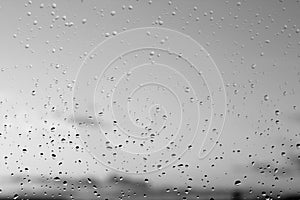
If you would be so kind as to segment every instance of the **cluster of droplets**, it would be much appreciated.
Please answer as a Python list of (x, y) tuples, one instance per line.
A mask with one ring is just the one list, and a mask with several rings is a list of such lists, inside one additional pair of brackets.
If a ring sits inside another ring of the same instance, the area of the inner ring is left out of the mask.
[[(292, 123), (299, 124), (297, 95), (300, 74), (297, 65), (300, 57), (298, 40), (300, 32), (297, 16), (293, 9), (299, 7), (299, 1), (286, 3), (282, 0), (267, 3), (261, 6), (260, 2), (253, 3), (253, 8), (248, 9), (247, 5), (252, 3), (242, 1), (234, 2), (226, 1), (217, 6), (205, 6), (194, 3), (170, 1), (165, 2), (147, 1), (138, 1), (105, 8), (96, 4), (91, 6), (84, 0), (79, 1), (73, 4), (89, 12), (70, 13), (61, 2), (39, 3), (29, 0), (23, 5), (21, 12), (17, 12), (16, 25), (10, 24), (14, 32), (9, 31), (10, 36), (17, 45), (12, 46), (20, 47), (32, 64), (0, 66), (1, 79), (10, 78), (12, 82), (18, 82), (19, 76), (31, 84), (22, 88), (16, 83), (18, 98), (7, 99), (0, 97), (1, 120), (0, 139), (1, 154), (4, 167), (12, 179), (21, 177), (18, 181), (22, 192), (10, 195), (15, 199), (37, 194), (40, 188), (36, 187), (33, 193), (26, 193), (26, 184), (32, 184), (34, 178), (29, 174), (35, 171), (44, 171), (40, 174), (43, 184), (39, 183), (46, 197), (55, 197), (53, 192), (46, 192), (54, 188), (58, 189), (58, 198), (65, 195), (72, 199), (78, 192), (91, 188), (91, 193), (100, 199), (101, 193), (97, 185), (91, 178), (80, 180), (74, 177), (73, 167), (86, 174), (95, 172), (90, 170), (97, 165), (97, 161), (85, 159), (87, 155), (79, 140), (80, 136), (75, 130), (74, 119), (80, 126), (93, 128), (98, 122), (88, 108), (85, 111), (86, 115), (79, 119), (72, 118), (71, 94), (75, 85), (73, 67), (77, 61), (71, 63), (60, 58), (69, 56), (82, 60), (88, 55), (87, 51), (98, 43), (99, 34), (100, 40), (116, 36), (123, 31), (141, 25), (144, 21), (140, 13), (152, 12), (152, 16), (145, 20), (145, 24), (161, 27), (174, 27), (200, 40), (216, 55), (225, 55), (217, 61), (225, 65), (222, 69), (229, 98), (227, 111), (237, 129), (227, 128), (234, 140), (218, 142), (216, 156), (211, 156), (203, 166), (181, 162), (170, 166), (171, 172), (186, 180), (186, 188), (180, 190), (179, 184), (166, 189), (166, 193), (173, 192), (184, 199), (196, 189), (190, 185), (201, 185), (203, 189), (209, 189), (213, 192), (218, 189), (214, 176), (205, 175), (199, 178), (197, 174), (223, 172), (215, 176), (231, 183), (233, 188), (244, 189), (252, 182), (247, 177), (252, 176), (256, 185), (249, 188), (249, 194), (271, 199), (271, 196), (280, 197), (296, 185), (299, 162), (299, 132)], [(245, 161), (241, 167), (248, 176), (240, 176), (224, 167), (232, 158)], [(150, 198), (150, 193), (140, 194), (128, 190), (118, 193), (121, 198), (128, 197), (133, 198), (139, 195)], [(169, 177), (169, 170), (163, 170), (156, 174), (160, 182)], [(122, 144), (114, 146), (110, 143), (106, 143), (106, 147), (112, 151), (123, 148)], [(260, 191), (256, 188), (268, 186), (275, 192)], [(121, 184), (124, 178), (113, 178), (114, 185)], [(192, 88), (184, 85), (183, 92), (191, 94)], [(190, 97), (190, 103), (204, 103), (194, 97)], [(6, 192), (0, 183), (0, 196)], [(168, 38), (161, 38), (161, 44), (168, 43)], [(111, 29), (102, 27), (105, 23), (112, 25)], [(143, 120), (137, 117), (136, 122), (140, 126)], [(128, 103), (133, 102), (135, 98), (128, 96)], [(0, 10), (6, 9), (5, 3), (1, 3)], [(150, 51), (150, 59), (155, 56), (155, 51)], [(171, 116), (166, 114), (162, 117), (167, 121)], [(34, 60), (40, 57), (42, 61), (37, 64)], [(64, 151), (73, 156), (63, 157)], [(162, 112), (162, 108), (156, 107), (157, 113)], [(160, 163), (155, 166), (160, 169), (164, 163)], [(105, 112), (99, 111), (99, 117), (103, 116)], [(120, 122), (116, 121), (112, 123), (116, 127)], [(177, 153), (172, 153), (170, 157), (177, 157)], [(35, 166), (31, 163), (41, 163), (41, 166)], [(149, 178), (145, 179), (145, 183), (150, 183)], [(35, 75), (42, 70), (43, 75)], [(20, 107), (26, 107), (24, 113)], [(41, 116), (34, 116), (41, 111)], [(224, 45), (227, 52), (222, 51)], [(23, 75), (23, 70), (29, 72)], [(202, 197), (197, 193), (196, 198)], [(272, 90), (272, 83), (276, 90)], [(64, 176), (72, 177), (68, 180)], [(269, 10), (265, 7), (275, 8)], [(272, 82), (274, 78), (278, 83)], [(115, 81), (113, 76), (110, 81)], [(114, 186), (106, 186), (110, 189)], [(94, 81), (99, 80), (96, 76)], [(52, 180), (54, 185), (49, 184)], [(22, 74), (17, 76), (11, 74)]]

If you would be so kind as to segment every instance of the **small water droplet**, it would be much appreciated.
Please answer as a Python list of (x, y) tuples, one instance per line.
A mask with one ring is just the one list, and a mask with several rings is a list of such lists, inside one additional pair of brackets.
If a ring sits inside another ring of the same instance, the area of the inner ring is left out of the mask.
[(54, 9), (57, 7), (56, 3), (53, 3), (51, 7)]
[(234, 185), (238, 186), (241, 185), (241, 181), (239, 180), (235, 180)]
[(115, 16), (116, 12), (117, 11), (111, 11), (110, 15), (111, 13), (111, 16)]
[(264, 95), (264, 100), (267, 101), (269, 100), (269, 96), (268, 95)]
[(188, 93), (190, 92), (190, 88), (188, 87), (189, 86), (185, 87), (185, 92)]
[(18, 199), (19, 197), (19, 195), (18, 194), (14, 194), (13, 200), (14, 199)]

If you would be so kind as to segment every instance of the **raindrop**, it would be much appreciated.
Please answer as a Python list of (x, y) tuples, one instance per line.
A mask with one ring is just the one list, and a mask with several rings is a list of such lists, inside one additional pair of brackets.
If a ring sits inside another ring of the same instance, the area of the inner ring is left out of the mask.
[(241, 182), (240, 180), (236, 180), (234, 183), (234, 185), (238, 186), (242, 183)]
[(268, 95), (264, 95), (264, 100), (267, 101), (269, 100), (269, 96)]
[(255, 69), (256, 68), (256, 64), (252, 64), (251, 67), (251, 69)]
[(115, 16), (116, 12), (117, 11), (111, 11), (110, 15), (111, 13), (111, 16)]
[(160, 107), (156, 107), (156, 111), (157, 113), (160, 112)]
[(14, 194), (13, 200), (14, 199), (18, 199), (19, 197), (19, 195), (18, 194)]
[(185, 92), (188, 93), (190, 92), (190, 88), (189, 87), (185, 87)]
[(51, 7), (52, 7), (54, 10), (57, 6), (54, 2)]

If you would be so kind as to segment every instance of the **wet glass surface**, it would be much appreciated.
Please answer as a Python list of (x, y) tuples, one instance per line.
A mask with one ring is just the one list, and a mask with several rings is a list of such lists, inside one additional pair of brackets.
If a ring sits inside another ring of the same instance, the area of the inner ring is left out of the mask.
[(95, 0), (57, 1), (14, 1), (2, 0), (0, 6), (0, 199), (205, 199), (300, 199), (300, 109), (300, 0), (255, 1), (195, 1), (134, 0), (124, 1)]

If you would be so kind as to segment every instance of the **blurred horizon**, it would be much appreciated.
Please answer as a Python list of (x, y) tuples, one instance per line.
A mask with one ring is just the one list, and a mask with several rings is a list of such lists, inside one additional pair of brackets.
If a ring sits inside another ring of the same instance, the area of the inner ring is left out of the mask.
[[(43, 176), (42, 177), (36, 176), (31, 177), (21, 176), (7, 177), (1, 180), (6, 180), (6, 187), (1, 190), (0, 199), (33, 199), (37, 198), (42, 199), (95, 199), (104, 198), (109, 199), (118, 197), (124, 197), (136, 199), (142, 198), (161, 199), (172, 199), (176, 198), (180, 199), (184, 198), (193, 199), (205, 199), (209, 198), (218, 199), (233, 199), (237, 200), (242, 199), (268, 199), (272, 198), (289, 199), (299, 199), (299, 193), (291, 192), (287, 192), (283, 194), (282, 190), (273, 191), (269, 194), (263, 190), (254, 187), (249, 190), (242, 188), (224, 188), (212, 189), (192, 187), (191, 186), (183, 187), (175, 187), (169, 186), (159, 187), (155, 187), (147, 180), (138, 180), (112, 173), (108, 177), (103, 180), (93, 177), (76, 177), (76, 178), (64, 176), (51, 178)], [(19, 186), (22, 192), (17, 192), (15, 191)], [(17, 186), (16, 183), (21, 183), (21, 185)], [(48, 187), (47, 191), (43, 190)]]

